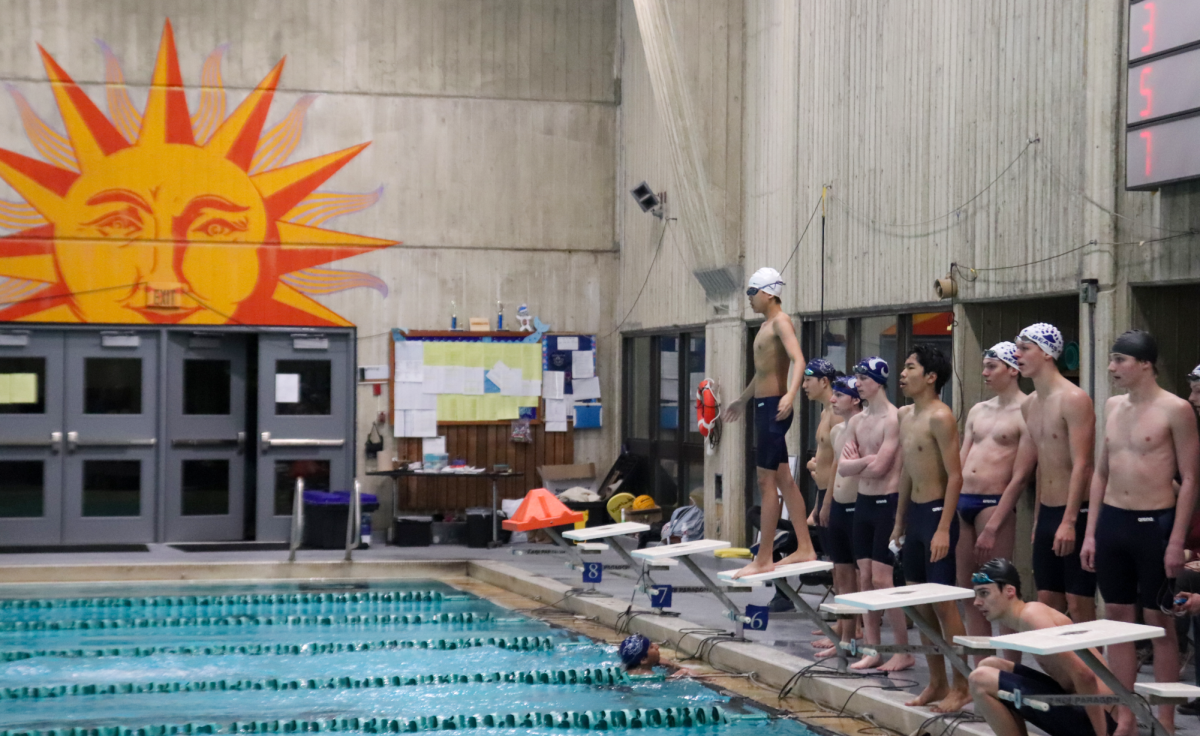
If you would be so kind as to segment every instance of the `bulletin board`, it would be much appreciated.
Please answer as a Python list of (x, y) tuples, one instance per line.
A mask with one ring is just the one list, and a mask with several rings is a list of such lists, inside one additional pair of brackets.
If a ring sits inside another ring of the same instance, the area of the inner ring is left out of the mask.
[[(542, 340), (543, 396), (546, 402), (546, 417), (549, 422), (565, 412), (564, 420), (571, 419), (576, 429), (600, 428), (602, 421), (602, 411), (599, 379), (596, 370), (596, 339), (594, 335), (574, 334), (549, 334)], [(552, 405), (557, 401), (563, 402), (561, 408)]]

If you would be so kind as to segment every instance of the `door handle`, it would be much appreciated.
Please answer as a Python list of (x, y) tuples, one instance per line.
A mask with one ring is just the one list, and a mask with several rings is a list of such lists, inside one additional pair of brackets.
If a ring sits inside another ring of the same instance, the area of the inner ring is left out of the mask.
[(69, 454), (81, 447), (111, 448), (134, 447), (155, 447), (157, 443), (157, 438), (140, 438), (120, 440), (80, 440), (78, 432), (70, 431), (67, 435), (67, 446)]
[(171, 446), (175, 448), (229, 448), (236, 447), (240, 449), (244, 441), (240, 442), (238, 438), (205, 438), (201, 439), (172, 439)]
[(341, 439), (320, 439), (298, 438), (271, 439), (271, 432), (261, 432), (261, 449), (264, 453), (273, 447), (279, 448), (318, 447), (340, 448), (344, 446), (345, 441)]
[(56, 453), (61, 450), (62, 432), (50, 432), (50, 440), (0, 440), (0, 447), (29, 448), (49, 448), (52, 452)]

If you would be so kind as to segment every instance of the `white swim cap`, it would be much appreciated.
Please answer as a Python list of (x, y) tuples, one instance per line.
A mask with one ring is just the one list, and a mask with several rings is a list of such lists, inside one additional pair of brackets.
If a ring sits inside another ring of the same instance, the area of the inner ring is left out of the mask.
[(748, 287), (755, 288), (772, 296), (780, 296), (784, 284), (778, 271), (769, 267), (764, 267), (759, 269), (750, 277)]
[(1034, 343), (1052, 358), (1057, 360), (1062, 354), (1064, 347), (1064, 342), (1060, 331), (1055, 327), (1047, 323), (1036, 323), (1022, 330), (1018, 336), (1018, 340), (1022, 340)]
[(1002, 361), (1010, 367), (1015, 369), (1018, 368), (1017, 361), (1016, 346), (1013, 342), (1003, 341), (993, 346), (984, 352), (984, 358), (993, 358)]

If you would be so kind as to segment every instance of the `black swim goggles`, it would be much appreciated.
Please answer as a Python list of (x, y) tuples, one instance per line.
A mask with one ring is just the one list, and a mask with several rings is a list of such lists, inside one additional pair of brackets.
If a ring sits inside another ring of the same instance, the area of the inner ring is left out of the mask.
[(781, 285), (785, 282), (778, 281), (773, 283), (760, 288), (761, 287), (749, 287), (746, 291), (746, 295), (751, 298), (764, 289), (769, 287), (779, 285)]

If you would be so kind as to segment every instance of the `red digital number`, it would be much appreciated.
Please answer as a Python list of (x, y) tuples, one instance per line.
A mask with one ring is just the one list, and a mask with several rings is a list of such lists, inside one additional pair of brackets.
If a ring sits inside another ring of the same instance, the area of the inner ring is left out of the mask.
[(1152, 67), (1150, 64), (1141, 69), (1139, 76), (1139, 92), (1145, 100), (1145, 106), (1139, 113), (1140, 117), (1145, 118), (1150, 117), (1152, 113), (1153, 95), (1153, 87), (1147, 85), (1147, 78), (1150, 74)]
[(1140, 136), (1145, 145), (1145, 175), (1148, 180), (1152, 175), (1152, 131), (1148, 130), (1144, 130), (1140, 132)]
[(1148, 15), (1148, 21), (1141, 29), (1147, 33), (1147, 41), (1146, 45), (1142, 47), (1141, 52), (1147, 54), (1153, 51), (1155, 40), (1155, 32), (1156, 10), (1154, 2), (1147, 2), (1143, 5)]

